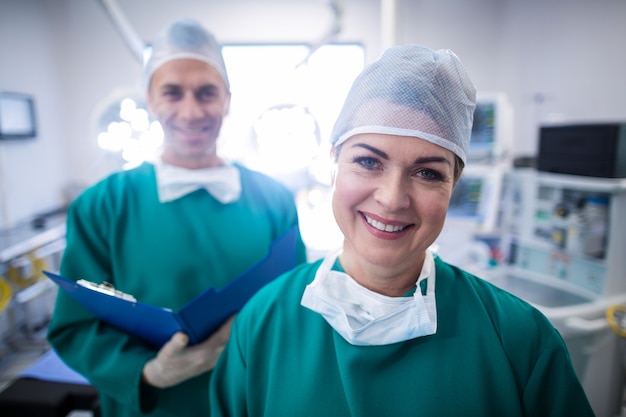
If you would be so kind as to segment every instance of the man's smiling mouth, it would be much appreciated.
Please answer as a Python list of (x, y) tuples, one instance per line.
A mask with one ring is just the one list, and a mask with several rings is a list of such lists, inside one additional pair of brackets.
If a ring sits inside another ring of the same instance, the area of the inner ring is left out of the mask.
[(193, 135), (198, 135), (208, 131), (208, 127), (202, 126), (204, 127), (192, 128), (187, 128), (178, 126), (176, 129), (183, 134), (192, 136)]

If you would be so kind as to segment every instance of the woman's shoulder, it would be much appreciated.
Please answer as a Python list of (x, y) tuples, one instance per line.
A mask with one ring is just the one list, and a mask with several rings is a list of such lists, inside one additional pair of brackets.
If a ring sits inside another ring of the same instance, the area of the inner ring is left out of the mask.
[[(477, 332), (493, 332), (511, 357), (526, 357), (528, 363), (535, 363), (542, 354), (560, 354), (566, 350), (564, 342), (556, 328), (544, 313), (529, 302), (484, 279), (444, 262), (438, 262), (436, 291), (437, 297), (437, 307), (447, 306), (447, 312), (453, 316), (448, 319), (470, 326)], [(472, 317), (469, 324), (466, 317)]]
[(303, 263), (298, 265), (289, 271), (282, 274), (259, 291), (258, 298), (264, 298), (264, 302), (276, 300), (280, 301), (283, 295), (288, 294), (302, 295), (302, 292), (309, 283), (312, 282), (322, 260), (321, 259), (316, 261)]
[(437, 268), (437, 290), (445, 294), (448, 288), (452, 288), (449, 292), (452, 298), (463, 299), (467, 302), (474, 302), (489, 315), (494, 322), (507, 323), (506, 328), (511, 328), (511, 325), (518, 326), (519, 331), (523, 328), (541, 329), (552, 329), (550, 322), (540, 310), (529, 302), (509, 292), (486, 279), (477, 276), (463, 269), (447, 263), (437, 258), (436, 262)]
[(319, 260), (314, 262), (304, 263), (298, 265), (289, 271), (282, 274), (259, 290), (248, 302), (244, 307), (240, 314), (247, 315), (258, 318), (258, 317), (278, 308), (283, 309), (292, 309), (300, 305), (300, 300), (306, 286), (313, 280), (321, 261)]

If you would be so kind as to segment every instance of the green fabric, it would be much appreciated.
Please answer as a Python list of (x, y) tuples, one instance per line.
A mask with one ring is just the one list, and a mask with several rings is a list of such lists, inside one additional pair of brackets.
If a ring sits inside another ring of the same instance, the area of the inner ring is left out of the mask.
[[(237, 166), (241, 173), (242, 195), (238, 201), (225, 205), (220, 203), (204, 190), (199, 190), (172, 202), (159, 204), (153, 164), (145, 164), (135, 169), (114, 174), (86, 190), (69, 208), (67, 224), (67, 242), (60, 273), (71, 279), (84, 279), (95, 282), (108, 281), (120, 290), (133, 295), (141, 302), (177, 310), (210, 286), (221, 287), (266, 255), (270, 243), (297, 223), (297, 215), (292, 194), (284, 187), (265, 176)], [(156, 354), (156, 350), (139, 340), (98, 321), (87, 311), (63, 293), (59, 293), (48, 335), (50, 343), (67, 364), (85, 376), (100, 392), (103, 417), (126, 417), (143, 415), (139, 410), (148, 411), (156, 407), (150, 416), (195, 416), (208, 414), (208, 373), (169, 389), (153, 389), (140, 385), (143, 365)], [(299, 240), (299, 261), (305, 261), (305, 249)]]
[(320, 315), (299, 305), (306, 284), (312, 281), (320, 262), (302, 265), (266, 287), (255, 296), (235, 319), (230, 340), (214, 371), (210, 391), (212, 416), (248, 416), (349, 417), (412, 416), (447, 417), (471, 416), (586, 417), (593, 413), (573, 369), (563, 340), (547, 319), (537, 310), (521, 300), (436, 258), (436, 290), (438, 325), (437, 334), (386, 346), (352, 346), (332, 329)]

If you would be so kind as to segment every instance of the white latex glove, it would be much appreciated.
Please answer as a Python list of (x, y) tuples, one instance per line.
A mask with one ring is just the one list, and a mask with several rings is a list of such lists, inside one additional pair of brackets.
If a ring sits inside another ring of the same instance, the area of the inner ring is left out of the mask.
[(156, 357), (147, 362), (142, 372), (143, 380), (148, 384), (160, 388), (165, 388), (173, 386), (212, 369), (215, 365), (229, 338), (233, 316), (220, 326), (220, 328), (204, 341), (193, 346), (188, 346), (189, 339), (187, 335), (181, 332), (174, 334), (170, 340), (161, 347)]

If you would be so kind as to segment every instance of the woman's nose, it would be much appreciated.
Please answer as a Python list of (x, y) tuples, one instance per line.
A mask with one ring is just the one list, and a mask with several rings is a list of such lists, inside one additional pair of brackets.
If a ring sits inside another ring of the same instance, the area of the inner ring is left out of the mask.
[(381, 180), (375, 193), (375, 200), (388, 211), (394, 211), (407, 208), (410, 206), (410, 200), (408, 186), (406, 180), (402, 175), (394, 173), (389, 173)]

